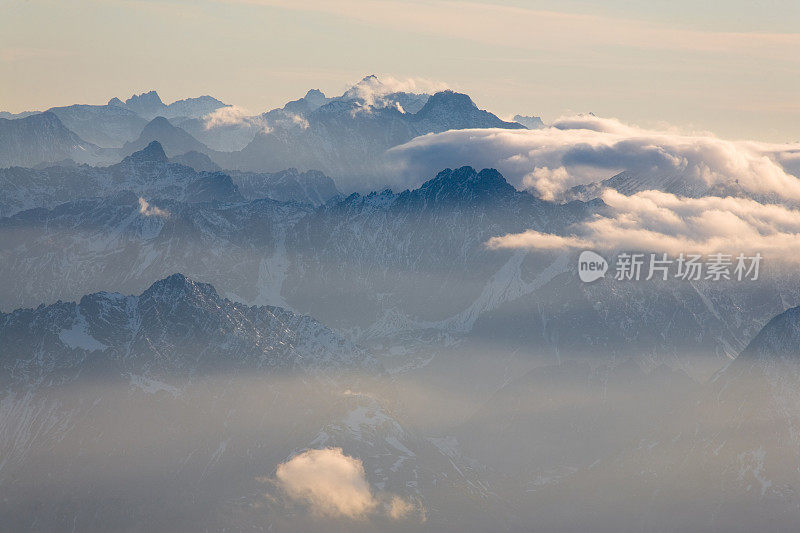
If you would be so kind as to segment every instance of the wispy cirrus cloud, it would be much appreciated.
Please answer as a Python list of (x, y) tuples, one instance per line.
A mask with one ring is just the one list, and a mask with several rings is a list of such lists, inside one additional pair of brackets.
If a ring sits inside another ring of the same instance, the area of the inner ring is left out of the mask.
[(675, 25), (597, 14), (574, 13), (556, 10), (546, 10), (484, 2), (440, 1), (348, 0), (327, 1), (320, 0), (218, 0), (227, 3), (246, 3), (300, 11), (317, 12), (344, 17), (369, 25), (468, 40), (494, 46), (498, 44), (521, 49), (536, 50), (593, 49), (598, 46), (709, 52), (793, 58), (793, 47), (800, 46), (800, 33), (714, 31), (691, 29)]

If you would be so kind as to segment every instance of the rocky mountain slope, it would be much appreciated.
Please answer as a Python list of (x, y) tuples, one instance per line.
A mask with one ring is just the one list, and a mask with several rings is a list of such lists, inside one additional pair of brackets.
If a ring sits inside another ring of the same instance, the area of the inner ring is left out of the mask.
[(13, 382), (36, 383), (65, 375), (108, 371), (109, 367), (123, 373), (166, 375), (174, 374), (189, 375), (219, 371), (230, 373), (248, 369), (322, 371), (332, 372), (356, 368), (377, 369), (377, 362), (363, 350), (339, 337), (309, 317), (296, 315), (282, 308), (270, 307), (249, 307), (221, 298), (211, 285), (193, 281), (180, 274), (175, 274), (155, 283), (138, 296), (126, 296), (116, 293), (96, 293), (84, 296), (79, 302), (61, 302), (32, 309), (20, 309), (0, 316), (0, 347), (3, 374)]

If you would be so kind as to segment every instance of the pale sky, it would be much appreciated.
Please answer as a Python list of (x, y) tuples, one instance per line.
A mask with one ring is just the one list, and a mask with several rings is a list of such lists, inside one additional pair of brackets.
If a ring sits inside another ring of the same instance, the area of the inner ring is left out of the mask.
[(687, 0), (526, 1), (502, 1), (280, 0), (123, 1), (119, 0), (0, 0), (0, 109), (14, 112), (77, 103), (101, 103), (155, 88), (166, 102), (207, 93), (257, 113), (299, 97), (312, 87), (336, 95), (367, 74), (426, 79), (469, 93), (479, 106), (507, 118), (516, 113), (538, 115), (548, 121), (568, 113), (591, 112), (648, 127), (672, 125), (683, 130), (710, 131), (724, 138), (781, 141), (800, 141), (800, 3), (796, 0), (701, 2)]

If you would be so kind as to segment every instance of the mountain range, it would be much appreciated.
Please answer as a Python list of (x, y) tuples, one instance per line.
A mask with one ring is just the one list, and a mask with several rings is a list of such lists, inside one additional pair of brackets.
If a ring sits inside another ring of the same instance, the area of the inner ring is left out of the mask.
[(139, 296), (126, 296), (116, 293), (96, 293), (82, 297), (80, 302), (61, 302), (32, 309), (19, 309), (9, 314), (0, 315), (2, 366), (4, 375), (36, 382), (60, 376), (107, 371), (109, 366), (122, 373), (162, 375), (245, 371), (249, 369), (266, 369), (272, 372), (298, 369), (333, 372), (356, 368), (377, 369), (379, 363), (365, 351), (349, 343), (312, 319), (277, 307), (249, 307), (222, 299), (211, 285), (196, 282), (177, 273), (155, 283)]
[[(284, 201), (318, 205), (338, 195), (339, 191), (331, 179), (318, 172), (300, 173), (293, 169), (274, 174), (234, 172), (235, 178), (214, 168), (201, 154), (189, 152), (169, 159), (158, 141), (153, 141), (143, 149), (132, 154), (117, 164), (106, 167), (96, 167), (68, 165), (33, 169), (14, 167), (0, 170), (0, 215), (7, 216), (32, 207), (51, 208), (66, 201), (89, 197), (104, 197), (124, 191), (130, 191), (150, 198), (161, 197), (191, 202), (212, 201), (231, 202), (262, 198), (274, 198)], [(183, 162), (191, 163), (197, 167), (213, 169), (199, 171)]]
[(468, 95), (447, 90), (431, 95), (417, 112), (411, 113), (391, 103), (397, 94), (386, 95), (380, 106), (370, 105), (362, 99), (335, 98), (317, 107), (313, 104), (289, 106), (295, 111), (281, 110), (265, 114), (263, 118), (270, 128), (256, 134), (252, 141), (239, 152), (219, 156), (218, 162), (224, 167), (251, 170), (277, 170), (293, 165), (301, 169), (318, 169), (335, 178), (340, 186), (347, 190), (360, 189), (385, 183), (387, 179), (386, 163), (382, 158), (386, 150), (409, 141), (416, 136), (454, 129), (479, 128), (524, 128), (521, 124), (505, 122), (488, 112), (478, 109)]
[(72, 160), (77, 163), (112, 165), (153, 141), (158, 141), (171, 158), (190, 152), (204, 153), (216, 167), (251, 172), (278, 172), (290, 168), (320, 171), (335, 178), (345, 190), (365, 190), (386, 182), (392, 171), (382, 157), (385, 151), (420, 135), (467, 128), (525, 128), (520, 123), (503, 121), (493, 114), (478, 108), (468, 95), (447, 90), (431, 95), (392, 91), (373, 76), (368, 76), (340, 96), (328, 98), (319, 90), (309, 91), (303, 98), (287, 103), (284, 107), (253, 116), (236, 115), (217, 121), (214, 114), (232, 107), (210, 96), (181, 100), (165, 105), (155, 91), (132, 96), (125, 101), (115, 98), (104, 105), (77, 105), (53, 108), (44, 113), (4, 120), (0, 127), (0, 167), (19, 166), (29, 167)]
[(207, 95), (175, 101), (165, 105), (155, 90), (145, 93), (135, 94), (123, 102), (118, 98), (113, 98), (108, 102), (108, 106), (113, 107), (127, 109), (146, 119), (150, 119), (160, 116), (169, 117), (185, 117), (190, 118), (201, 117), (228, 105), (215, 98)]
[[(558, 353), (640, 355), (692, 366), (703, 355), (723, 359), (739, 352), (766, 320), (800, 299), (795, 273), (778, 269), (732, 291), (732, 283), (692, 282), (624, 283), (606, 279), (587, 285), (576, 282), (576, 257), (569, 252), (488, 250), (485, 244), (491, 237), (530, 229), (563, 235), (574, 224), (605, 211), (602, 201), (553, 203), (514, 189), (496, 170), (446, 169), (416, 189), (395, 193), (390, 190), (342, 197), (325, 177), (291, 171), (272, 175), (208, 173), (171, 163), (156, 143), (118, 165), (101, 169), (64, 168), (35, 171), (3, 171), (11, 184), (38, 182), (38, 196), (11, 196), (2, 202), (10, 216), (0, 219), (0, 270), (10, 282), (0, 293), (3, 308), (71, 298), (107, 287), (129, 292), (141, 291), (155, 279), (176, 271), (212, 282), (223, 294), (248, 303), (282, 305), (313, 316), (371, 346), (391, 347), (397, 339), (429, 339), (418, 344), (423, 353), (454, 335), (471, 343), (496, 343), (530, 357), (558, 358)], [(398, 365), (413, 364), (415, 349), (407, 345), (405, 355), (395, 358)], [(64, 183), (79, 184), (73, 189), (55, 187)], [(38, 202), (45, 207), (18, 211)], [(79, 198), (88, 189), (94, 198)]]
[[(397, 188), (384, 153), (421, 135), (459, 129), (543, 128), (540, 117), (517, 115), (511, 123), (477, 107), (468, 95), (444, 89), (433, 94), (408, 92), (370, 75), (335, 97), (315, 89), (277, 109), (252, 115), (207, 95), (165, 104), (154, 90), (101, 105), (75, 105), (0, 119), (0, 297), (0, 530), (109, 530), (446, 531), (794, 531), (799, 520), (800, 278), (792, 266), (775, 261), (765, 266), (758, 280), (616, 280), (611, 274), (586, 284), (578, 276), (579, 249), (494, 249), (491, 238), (530, 230), (569, 238), (576, 226), (611, 214), (600, 192), (607, 187), (627, 194), (656, 189), (682, 196), (743, 195), (736, 187), (708, 187), (679, 175), (656, 176), (624, 171), (597, 182), (572, 188), (556, 202), (513, 187), (497, 169), (461, 166), (407, 179)], [(319, 483), (306, 471), (299, 498), (280, 473), (310, 463), (333, 469)], [(355, 496), (360, 513), (319, 498), (330, 483), (337, 503)], [(621, 250), (599, 250), (610, 263)]]

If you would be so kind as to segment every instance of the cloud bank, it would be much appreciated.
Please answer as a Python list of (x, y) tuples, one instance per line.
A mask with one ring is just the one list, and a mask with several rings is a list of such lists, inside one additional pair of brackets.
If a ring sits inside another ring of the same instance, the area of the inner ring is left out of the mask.
[(342, 517), (359, 520), (365, 519), (370, 515), (380, 512), (393, 519), (397, 520), (408, 517), (416, 508), (413, 504), (396, 495), (375, 496), (366, 478), (362, 461), (358, 459), (344, 454), (341, 448), (325, 448), (308, 450), (277, 466), (276, 476), (278, 485), (290, 499), (308, 506), (312, 514), (322, 517)]
[(800, 203), (800, 179), (790, 173), (800, 167), (800, 144), (776, 144), (724, 140), (707, 133), (687, 134), (671, 131), (651, 130), (625, 124), (616, 119), (602, 118), (590, 114), (559, 118), (551, 127), (535, 130), (453, 130), (438, 134), (422, 136), (390, 150), (387, 155), (391, 164), (406, 176), (430, 176), (446, 166), (455, 167), (467, 164), (479, 168), (496, 167), (514, 186), (531, 189), (546, 199), (556, 199), (570, 187), (601, 181), (625, 170), (656, 183), (669, 181), (680, 185), (680, 194), (700, 197), (716, 189), (740, 191), (743, 195), (762, 195)]
[(727, 197), (682, 198), (672, 194), (650, 190), (627, 196), (607, 188), (601, 197), (610, 208), (611, 214), (596, 217), (573, 227), (571, 235), (563, 236), (541, 233), (531, 230), (525, 232), (495, 237), (486, 242), (488, 247), (494, 249), (563, 249), (574, 248), (614, 250), (635, 250), (671, 253), (697, 253), (754, 254), (759, 252), (766, 258), (792, 262), (800, 262), (800, 210), (776, 204), (763, 204), (751, 199)]

